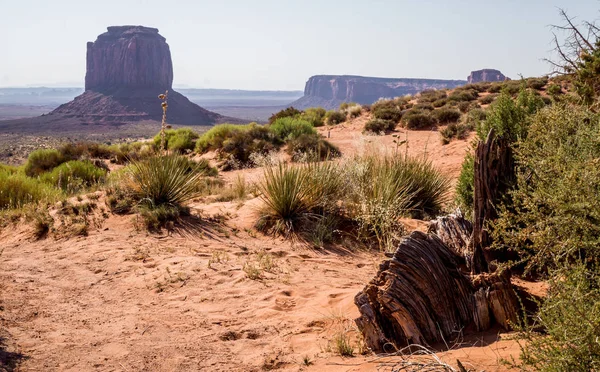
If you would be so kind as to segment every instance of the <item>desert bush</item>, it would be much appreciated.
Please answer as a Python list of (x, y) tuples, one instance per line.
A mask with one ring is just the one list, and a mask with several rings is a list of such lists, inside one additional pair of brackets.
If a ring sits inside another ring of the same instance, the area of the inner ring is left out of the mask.
[[(165, 148), (171, 151), (179, 153), (183, 153), (187, 150), (193, 150), (195, 146), (195, 141), (199, 138), (198, 134), (190, 129), (186, 128), (180, 128), (178, 129), (169, 129), (165, 131)], [(153, 139), (153, 143), (156, 148), (159, 148), (161, 143), (161, 136), (159, 132)]]
[(562, 89), (560, 85), (558, 84), (553, 83), (549, 84), (546, 90), (548, 94), (549, 94), (552, 96), (557, 96), (561, 94), (562, 94)]
[(326, 113), (326, 121), (327, 125), (336, 125), (342, 123), (346, 121), (346, 114), (342, 112), (333, 110), (331, 110)]
[(472, 101), (477, 99), (479, 95), (477, 91), (478, 90), (470, 89), (464, 89), (456, 88), (447, 98), (451, 101), (461, 102), (462, 101)]
[(546, 299), (540, 305), (539, 311), (533, 316), (533, 325), (521, 325), (519, 334), (521, 350), (520, 363), (515, 366), (522, 370), (551, 371), (596, 371), (600, 365), (600, 345), (598, 341), (600, 336), (600, 277), (598, 269), (590, 269), (582, 265), (569, 265), (555, 272), (549, 283), (550, 288)]
[(398, 123), (402, 117), (402, 112), (405, 107), (406, 102), (401, 99), (399, 100), (382, 100), (378, 101), (371, 106), (371, 111), (373, 118), (383, 120), (387, 120), (392, 121)]
[(287, 145), (287, 153), (292, 156), (292, 160), (297, 162), (306, 161), (314, 161), (330, 159), (341, 156), (341, 153), (338, 148), (327, 141), (321, 138), (321, 136), (317, 134), (303, 134), (289, 141)]
[(417, 103), (419, 104), (432, 103), (436, 101), (442, 100), (447, 98), (447, 94), (446, 90), (437, 90), (431, 89), (429, 90), (425, 90), (419, 93), (417, 97)]
[(315, 127), (320, 127), (325, 125), (325, 121), (326, 111), (324, 108), (318, 107), (320, 108), (310, 108), (305, 110), (301, 116), (302, 119), (307, 121), (311, 123)]
[(487, 82), (480, 82), (478, 83), (468, 84), (464, 86), (464, 89), (472, 89), (480, 93), (484, 92), (488, 90), (492, 84), (493, 83)]
[[(314, 131), (313, 127), (305, 121), (302, 125), (296, 125), (292, 124), (287, 126), (283, 125), (277, 126), (277, 133), (265, 127), (257, 125), (250, 126), (247, 130), (232, 132), (230, 136), (222, 143), (222, 147), (218, 151), (218, 158), (224, 161), (222, 164), (222, 170), (233, 169), (253, 165), (252, 158), (253, 154), (260, 154), (264, 155), (275, 150), (282, 144), (279, 135), (287, 135), (288, 139), (294, 138), (300, 135), (305, 131)], [(291, 120), (297, 120), (299, 119), (283, 118), (275, 122)]]
[(350, 106), (345, 110), (345, 111), (350, 118), (355, 118), (360, 116), (362, 112), (362, 106), (357, 104), (355, 104)]
[(402, 117), (402, 125), (408, 129), (419, 129), (428, 128), (436, 124), (436, 120), (431, 113), (413, 109), (409, 109)]
[(541, 90), (548, 82), (548, 77), (544, 77), (540, 78), (530, 78), (526, 80), (526, 84), (527, 88), (533, 89), (536, 90)]
[(361, 106), (360, 105), (354, 102), (344, 102), (340, 104), (339, 109), (340, 112), (347, 112), (350, 107), (359, 106)]
[(500, 93), (501, 92), (504, 85), (502, 82), (495, 82), (491, 84), (487, 90), (487, 92), (491, 93), (492, 94)]
[(298, 166), (294, 166), (283, 163), (273, 167), (267, 167), (264, 171), (264, 178), (258, 185), (259, 190), (263, 204), (256, 226), (260, 231), (281, 235), (301, 235), (322, 218), (332, 211), (337, 209), (337, 202), (340, 190), (344, 184), (338, 167), (331, 163), (308, 163)]
[(28, 177), (24, 174), (17, 172), (12, 172), (4, 170), (0, 170), (0, 210), (5, 209), (13, 209), (20, 208), (29, 203), (34, 203), (42, 201), (53, 202), (61, 196), (60, 191), (47, 184), (42, 182), (37, 179)]
[(103, 182), (107, 172), (103, 169), (97, 167), (89, 161), (71, 160), (56, 167), (51, 171), (40, 176), (40, 180), (44, 182), (52, 185), (69, 193), (73, 193)]
[(168, 155), (164, 156), (156, 156), (140, 161), (133, 161), (127, 173), (133, 183), (133, 193), (137, 201), (151, 209), (161, 206), (182, 207), (185, 203), (198, 196), (198, 183), (203, 174), (196, 172), (190, 172), (190, 166), (188, 158), (178, 155)]
[(591, 265), (600, 264), (600, 244), (597, 238), (600, 234), (600, 170), (596, 163), (600, 155), (600, 116), (584, 108), (560, 105), (540, 110), (533, 118), (527, 137), (522, 137), (515, 148), (518, 167), (516, 185), (509, 198), (500, 209), (501, 213), (492, 231), (498, 247), (517, 251), (528, 271), (542, 271), (580, 260)]
[(29, 154), (28, 159), (24, 167), (24, 171), (27, 176), (35, 177), (54, 168), (68, 160), (56, 149), (38, 149)]
[(459, 121), (461, 117), (461, 112), (453, 109), (447, 108), (443, 108), (433, 111), (433, 115), (437, 120), (440, 124), (455, 123)]
[(444, 106), (448, 103), (448, 99), (446, 98), (442, 98), (444, 99), (440, 99), (433, 102), (432, 103), (431, 105), (435, 108), (439, 108)]
[(498, 94), (497, 94), (491, 93), (493, 94), (490, 94), (483, 96), (478, 100), (480, 104), (485, 105), (490, 104), (497, 98)]
[(440, 134), (442, 137), (442, 144), (446, 144), (450, 143), (453, 138), (462, 139), (467, 138), (469, 133), (473, 128), (468, 126), (463, 122), (458, 123), (450, 123), (444, 128), (440, 130)]
[(383, 133), (387, 133), (395, 130), (397, 123), (393, 121), (389, 120), (378, 119), (372, 119), (365, 124), (362, 132), (363, 134), (367, 133), (378, 134)]
[(240, 131), (247, 131), (251, 125), (257, 125), (255, 124), (242, 125), (230, 124), (221, 124), (213, 127), (203, 134), (197, 139), (195, 148), (197, 152), (202, 153), (212, 150), (216, 150), (221, 148), (223, 143), (227, 138), (231, 137), (233, 133)]
[(467, 113), (472, 107), (472, 103), (467, 101), (463, 101), (458, 103), (457, 107), (461, 113)]
[(299, 118), (285, 117), (276, 120), (271, 124), (270, 124), (268, 128), (279, 140), (284, 141), (288, 141), (296, 138), (304, 134), (317, 134), (311, 123), (305, 120)]
[(277, 119), (289, 117), (294, 118), (299, 117), (302, 113), (303, 112), (293, 107), (289, 107), (287, 108), (282, 110), (270, 116), (268, 122), (270, 124), (274, 123)]
[(418, 103), (413, 106), (413, 109), (417, 110), (428, 111), (432, 111), (434, 110), (434, 106), (432, 104), (428, 103)]

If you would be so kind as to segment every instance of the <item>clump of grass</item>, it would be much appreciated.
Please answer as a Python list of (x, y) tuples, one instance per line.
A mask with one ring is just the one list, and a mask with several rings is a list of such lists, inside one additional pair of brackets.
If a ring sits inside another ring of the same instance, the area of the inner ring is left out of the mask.
[(17, 172), (6, 171), (0, 170), (0, 209), (15, 209), (20, 208), (30, 203), (34, 203), (43, 201), (52, 202), (57, 200), (62, 194), (59, 190), (37, 179), (28, 177), (24, 174)]
[(269, 129), (276, 137), (282, 141), (288, 141), (297, 138), (302, 135), (312, 135), (317, 134), (311, 123), (305, 120), (297, 118), (289, 117), (285, 117), (276, 120), (276, 121), (269, 125)]
[(241, 131), (245, 131), (249, 129), (251, 125), (257, 125), (252, 123), (247, 125), (227, 124), (221, 124), (213, 127), (199, 137), (196, 142), (195, 149), (198, 153), (204, 153), (208, 151), (222, 149), (223, 142), (232, 136), (232, 134)]
[(288, 142), (286, 152), (292, 156), (292, 160), (298, 162), (325, 160), (339, 157), (341, 154), (340, 150), (335, 146), (321, 137), (320, 135), (315, 133), (316, 134), (303, 134), (298, 137), (293, 139)]
[(384, 134), (395, 130), (397, 123), (391, 120), (385, 120), (376, 118), (371, 120), (366, 123), (363, 129), (363, 134), (368, 133), (379, 135), (380, 134)]
[(346, 114), (347, 113), (333, 110), (331, 110), (326, 113), (326, 124), (329, 125), (337, 125), (346, 121)]
[(317, 108), (310, 108), (305, 110), (300, 116), (300, 118), (309, 122), (314, 127), (320, 127), (325, 125), (326, 109), (319, 107)]
[(419, 129), (428, 128), (436, 124), (436, 120), (429, 111), (423, 111), (416, 109), (411, 109), (402, 116), (402, 125), (408, 129)]
[(441, 124), (455, 123), (459, 121), (461, 117), (461, 112), (450, 108), (441, 108), (439, 109), (434, 111), (433, 114), (436, 119)]
[(29, 156), (24, 168), (24, 171), (27, 176), (35, 177), (56, 167), (68, 160), (56, 149), (39, 149), (32, 152)]
[(89, 161), (72, 160), (58, 166), (50, 172), (43, 174), (40, 178), (41, 181), (50, 184), (71, 194), (100, 183), (105, 179), (107, 172), (103, 169), (97, 167)]
[[(178, 129), (173, 129), (165, 130), (164, 136), (165, 148), (173, 152), (182, 153), (186, 151), (192, 151), (195, 147), (195, 142), (199, 137), (197, 133), (192, 130), (188, 128), (180, 128)], [(161, 140), (161, 132), (154, 137), (153, 141), (155, 148), (160, 148)]]
[(337, 352), (340, 356), (349, 357), (354, 357), (354, 349), (351, 343), (350, 337), (344, 332), (339, 332), (334, 336), (333, 341), (336, 354)]

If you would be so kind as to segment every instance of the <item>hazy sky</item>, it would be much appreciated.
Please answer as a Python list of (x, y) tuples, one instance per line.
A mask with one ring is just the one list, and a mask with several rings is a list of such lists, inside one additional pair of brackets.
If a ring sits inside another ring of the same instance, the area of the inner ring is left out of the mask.
[(557, 8), (561, 7), (580, 20), (596, 20), (599, 16), (600, 3), (596, 0), (403, 0), (249, 0), (162, 0), (97, 0), (0, 0), (0, 32), (2, 43), (0, 58), (0, 86), (64, 85), (84, 86), (86, 42), (93, 41), (111, 25), (138, 24), (158, 28), (170, 45), (174, 66), (174, 85), (207, 88), (301, 90), (309, 76), (317, 74), (349, 74), (371, 76), (465, 79), (472, 69), (497, 68), (510, 77), (543, 75), (550, 68), (542, 59), (549, 56), (552, 35), (548, 25), (560, 22)]

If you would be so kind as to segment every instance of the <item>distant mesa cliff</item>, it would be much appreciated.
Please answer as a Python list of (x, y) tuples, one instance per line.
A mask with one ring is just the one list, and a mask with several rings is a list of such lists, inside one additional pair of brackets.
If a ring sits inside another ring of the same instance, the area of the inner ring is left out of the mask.
[(165, 38), (159, 34), (158, 29), (140, 26), (111, 26), (93, 42), (87, 43), (87, 63), (84, 93), (57, 108), (49, 114), (37, 118), (23, 119), (31, 122), (21, 123), (22, 127), (39, 125), (40, 129), (60, 131), (78, 130), (86, 126), (88, 132), (93, 132), (96, 125), (120, 126), (132, 122), (149, 120), (160, 121), (162, 117), (161, 101), (157, 97), (168, 89), (168, 106), (167, 121), (171, 124), (198, 125), (212, 125), (223, 121), (240, 122), (242, 120), (229, 118), (207, 110), (191, 102), (185, 97), (172, 89), (173, 69), (170, 50)]
[(492, 69), (484, 69), (480, 70), (476, 70), (471, 72), (467, 79), (468, 83), (471, 84), (481, 82), (498, 82), (508, 80), (510, 80), (498, 70)]
[(424, 79), (400, 78), (383, 78), (341, 75), (319, 75), (310, 77), (306, 84), (303, 97), (293, 102), (291, 106), (302, 109), (319, 106), (328, 109), (335, 109), (343, 102), (354, 102), (362, 104), (371, 104), (381, 98), (389, 98), (411, 94), (415, 94), (428, 89), (454, 88), (466, 84), (466, 81), (460, 80)]

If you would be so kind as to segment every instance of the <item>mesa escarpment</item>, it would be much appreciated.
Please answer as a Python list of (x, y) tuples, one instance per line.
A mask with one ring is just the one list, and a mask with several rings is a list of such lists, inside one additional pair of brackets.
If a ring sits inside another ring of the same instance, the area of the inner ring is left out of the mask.
[(170, 50), (165, 38), (159, 34), (158, 29), (141, 26), (112, 26), (94, 41), (87, 44), (87, 61), (85, 81), (85, 92), (71, 101), (60, 106), (50, 113), (41, 117), (8, 122), (3, 122), (0, 126), (12, 130), (65, 132), (97, 131), (99, 126), (108, 125), (113, 127), (140, 121), (160, 121), (162, 117), (162, 109), (157, 96), (168, 90), (169, 123), (188, 125), (213, 125), (224, 121), (241, 122), (237, 119), (228, 118), (200, 107), (172, 89), (173, 77), (173, 67)]
[(354, 102), (362, 104), (371, 104), (381, 98), (391, 98), (408, 94), (415, 94), (428, 89), (437, 89), (454, 88), (466, 84), (466, 81), (460, 80), (425, 79), (401, 78), (383, 78), (341, 75), (317, 75), (310, 77), (306, 84), (303, 97), (293, 102), (291, 106), (302, 109), (320, 106), (330, 110), (336, 108), (343, 102)]
[(483, 82), (499, 82), (507, 80), (511, 80), (508, 78), (498, 70), (494, 69), (483, 69), (481, 70), (472, 71), (468, 78), (467, 77), (468, 84)]

